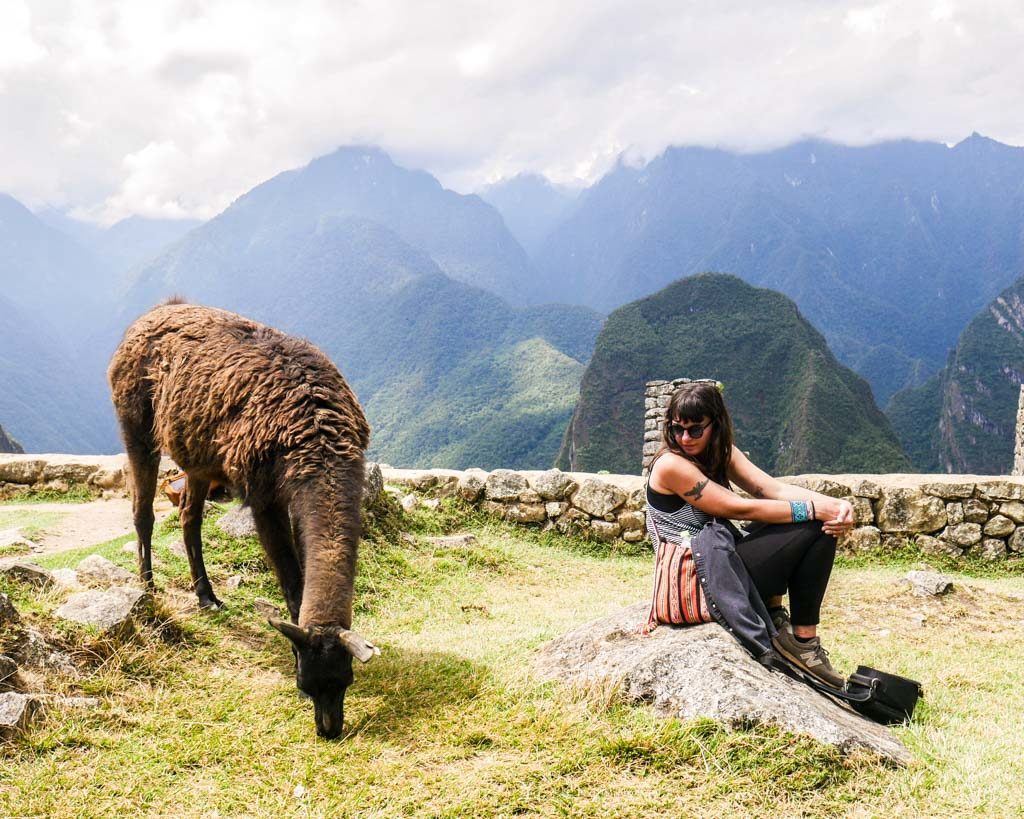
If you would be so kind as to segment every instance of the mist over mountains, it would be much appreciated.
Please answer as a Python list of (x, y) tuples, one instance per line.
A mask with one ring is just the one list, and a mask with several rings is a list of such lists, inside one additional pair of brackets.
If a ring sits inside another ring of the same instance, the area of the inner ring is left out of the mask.
[[(310, 339), (335, 359), (366, 408), (374, 431), (370, 456), (397, 465), (545, 468), (556, 460), (568, 425), (586, 468), (638, 470), (641, 423), (601, 438), (588, 418), (626, 418), (643, 407), (627, 408), (622, 379), (728, 374), (730, 404), (762, 396), (758, 409), (742, 408), (745, 440), (765, 466), (779, 470), (909, 468), (878, 406), (903, 388), (888, 410), (915, 468), (972, 470), (1002, 463), (1013, 454), (1005, 440), (1017, 397), (979, 377), (970, 415), (956, 415), (957, 400), (972, 391), (942, 368), (954, 343), (957, 372), (968, 371), (1007, 339), (967, 327), (1024, 269), (1024, 152), (975, 135), (955, 146), (900, 141), (857, 149), (812, 140), (768, 153), (743, 155), (698, 148), (672, 149), (640, 168), (622, 163), (579, 195), (527, 173), (466, 196), (447, 190), (427, 172), (403, 168), (372, 146), (343, 148), (256, 186), (208, 223), (131, 218), (103, 230), (50, 210), (34, 214), (9, 197), (0, 198), (0, 424), (29, 451), (120, 451), (104, 376), (110, 354), (129, 321), (171, 294), (236, 311)], [(856, 437), (772, 438), (800, 420), (820, 428), (831, 412), (865, 419)], [(782, 398), (773, 371), (756, 363), (779, 344), (792, 350), (802, 369), (787, 370)], [(1000, 430), (955, 443), (946, 431), (977, 415)], [(664, 333), (678, 344), (654, 355), (649, 311), (665, 316)], [(664, 306), (668, 292), (697, 294), (681, 312)], [(603, 312), (615, 308), (594, 354)], [(703, 338), (687, 341), (705, 319), (713, 323)], [(698, 276), (710, 269), (737, 275), (710, 278)], [(838, 363), (837, 358), (864, 376), (872, 389)], [(735, 352), (758, 337), (745, 359)], [(1003, 367), (1022, 372), (1007, 353)]]

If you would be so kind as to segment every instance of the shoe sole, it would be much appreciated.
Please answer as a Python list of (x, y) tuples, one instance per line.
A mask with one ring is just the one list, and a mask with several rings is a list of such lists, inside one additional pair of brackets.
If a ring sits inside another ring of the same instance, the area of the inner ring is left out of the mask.
[(828, 679), (824, 678), (805, 665), (801, 660), (789, 653), (781, 643), (773, 640), (773, 645), (778, 652), (797, 667), (801, 671), (811, 675), (817, 680), (828, 686), (839, 689), (843, 688), (846, 682), (845, 678), (841, 678), (838, 684)]

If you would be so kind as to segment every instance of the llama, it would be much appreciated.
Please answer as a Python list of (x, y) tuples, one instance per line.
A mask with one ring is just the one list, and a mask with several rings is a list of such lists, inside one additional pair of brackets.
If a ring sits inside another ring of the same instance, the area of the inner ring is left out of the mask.
[(154, 521), (153, 506), (161, 451), (168, 452), (187, 475), (187, 486), (181, 506), (181, 524), (193, 585), (202, 608), (220, 607), (204, 566), (201, 537), (203, 509), (211, 481), (231, 485), (251, 509), (261, 544), (283, 591), (291, 622), (271, 617), (268, 622), (290, 640), (295, 654), (297, 687), (314, 701), (317, 734), (332, 739), (342, 731), (344, 695), (353, 678), (352, 656), (365, 663), (379, 651), (351, 629), (353, 586), (360, 529), (360, 510), (369, 427), (356, 398), (332, 362), (313, 345), (227, 311), (173, 301), (149, 310), (129, 327), (110, 364), (108, 378), (131, 469), (140, 579), (153, 589), (151, 542)]

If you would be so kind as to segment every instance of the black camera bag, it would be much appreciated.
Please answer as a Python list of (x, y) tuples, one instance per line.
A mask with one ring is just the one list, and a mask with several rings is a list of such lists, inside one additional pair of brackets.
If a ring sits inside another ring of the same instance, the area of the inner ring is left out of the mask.
[(897, 724), (907, 722), (912, 718), (918, 699), (924, 697), (921, 683), (908, 678), (880, 671), (870, 667), (861, 665), (850, 675), (844, 688), (838, 689), (827, 685), (785, 660), (780, 670), (824, 694), (844, 702), (864, 716), (882, 724)]

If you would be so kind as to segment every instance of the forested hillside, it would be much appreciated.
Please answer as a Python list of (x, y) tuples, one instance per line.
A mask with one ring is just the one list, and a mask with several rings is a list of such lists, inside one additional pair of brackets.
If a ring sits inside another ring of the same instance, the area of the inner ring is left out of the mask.
[(1006, 474), (1012, 469), (1017, 411), (1021, 385), (1024, 381), (1024, 279), (1020, 279), (1001, 293), (971, 321), (962, 334), (945, 367), (923, 386), (896, 394), (889, 413), (894, 426), (915, 466), (924, 471), (942, 471), (959, 473)]
[(826, 337), (838, 358), (868, 378), (880, 405), (902, 386), (917, 384), (944, 364), (946, 354), (969, 319), (1024, 269), (1024, 246), (1019, 239), (1024, 218), (1024, 151), (975, 135), (952, 148), (938, 143), (892, 142), (859, 148), (808, 140), (770, 153), (742, 154), (699, 148), (673, 148), (642, 167), (619, 166), (582, 195), (572, 214), (548, 236), (535, 261), (549, 280), (552, 299), (583, 303), (605, 311), (657, 290), (677, 278), (709, 269), (731, 271), (750, 283), (784, 292)]
[(4, 431), (2, 426), (0, 426), (0, 454), (19, 454), (25, 452), (20, 444), (12, 438)]
[(775, 291), (755, 288), (728, 274), (700, 274), (674, 283), (655, 294), (617, 309), (608, 317), (582, 381), (578, 403), (557, 463), (562, 469), (639, 473), (643, 438), (644, 386), (647, 380), (710, 377), (726, 383), (725, 397), (735, 424), (738, 444), (761, 467), (778, 475), (806, 472), (878, 472), (906, 470), (908, 463), (888, 422), (874, 402), (867, 382), (836, 361), (822, 336), (803, 318), (793, 302)]

